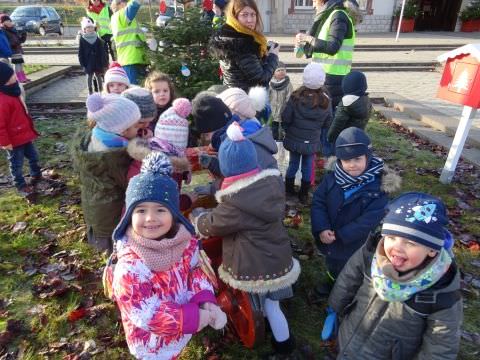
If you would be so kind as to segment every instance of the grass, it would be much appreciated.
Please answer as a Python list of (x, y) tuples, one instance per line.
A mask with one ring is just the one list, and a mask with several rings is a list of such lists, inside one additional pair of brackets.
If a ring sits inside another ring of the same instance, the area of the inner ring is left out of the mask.
[[(41, 197), (35, 205), (29, 205), (10, 188), (0, 189), (0, 281), (0, 333), (12, 327), (12, 320), (18, 320), (19, 331), (13, 331), (14, 337), (3, 345), (13, 354), (21, 350), (24, 359), (39, 359), (45, 357), (56, 359), (68, 358), (69, 354), (80, 353), (86, 341), (94, 340), (99, 351), (97, 358), (122, 359), (129, 357), (123, 337), (123, 332), (114, 305), (103, 297), (101, 281), (101, 269), (106, 259), (87, 245), (79, 199), (78, 181), (72, 171), (70, 155), (59, 144), (67, 144), (72, 138), (75, 128), (85, 120), (71, 115), (60, 116), (47, 114), (35, 123), (42, 135), (36, 143), (44, 166), (55, 171), (66, 185), (66, 190), (58, 195)], [(385, 158), (389, 165), (401, 171), (403, 179), (402, 191), (425, 191), (441, 197), (453, 212), (458, 206), (458, 194), (475, 191), (469, 181), (475, 180), (474, 174), (465, 173), (459, 182), (448, 185), (440, 184), (434, 171), (443, 166), (444, 158), (423, 145), (419, 146), (379, 118), (372, 118), (368, 128), (378, 155)], [(326, 353), (325, 345), (320, 342), (320, 334), (324, 317), (324, 306), (309, 306), (306, 293), (322, 275), (324, 267), (321, 257), (301, 260), (302, 273), (295, 290), (295, 297), (286, 304), (286, 311), (292, 331), (297, 338), (309, 343), (319, 358)], [(235, 342), (222, 340), (222, 333), (208, 331), (193, 338), (181, 358), (185, 360), (205, 359), (205, 337), (221, 345), (217, 353), (221, 359), (256, 359), (269, 349), (268, 342), (252, 351)], [(70, 288), (62, 295), (41, 299), (34, 290), (45, 280), (43, 274), (29, 272), (32, 268), (37, 270), (47, 265), (58, 265), (62, 263), (72, 264), (77, 277), (65, 282)], [(477, 199), (466, 199), (471, 210), (459, 212), (453, 224), (458, 234), (479, 234), (479, 204)], [(479, 292), (471, 291), (471, 295), (465, 298), (465, 312), (463, 330), (480, 333)], [(479, 254), (463, 247), (455, 246), (456, 258), (464, 272), (480, 278), (480, 270), (470, 264)], [(304, 224), (297, 230), (289, 229), (290, 234), (302, 245), (311, 242), (308, 210), (303, 211)], [(462, 341), (459, 359), (476, 359), (478, 355), (473, 343)], [(72, 311), (93, 306), (99, 309), (76, 321), (72, 321)], [(0, 159), (0, 179), (8, 174), (7, 163), (3, 155)], [(19, 222), (26, 222), (27, 228), (14, 233), (13, 226)], [(205, 181), (205, 175), (195, 174), (194, 183)], [(418, 176), (419, 168), (426, 175)], [(65, 250), (67, 255), (57, 255)]]
[(48, 65), (32, 64), (27, 64), (25, 65), (24, 66), (24, 71), (27, 75), (38, 71), (43, 70), (49, 67)]

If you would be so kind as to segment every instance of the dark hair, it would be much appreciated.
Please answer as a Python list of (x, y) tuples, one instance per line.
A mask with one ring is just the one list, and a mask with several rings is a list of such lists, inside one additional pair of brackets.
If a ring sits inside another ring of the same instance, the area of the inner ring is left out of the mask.
[(162, 81), (167, 82), (170, 92), (170, 103), (176, 98), (175, 93), (175, 89), (174, 84), (171, 78), (167, 74), (157, 71), (153, 71), (152, 70), (145, 80), (145, 85), (144, 83), (145, 88), (151, 91), (152, 89), (152, 84), (156, 82), (160, 82)]
[(318, 89), (310, 89), (304, 86), (300, 87), (293, 92), (291, 96), (294, 102), (301, 102), (301, 104), (311, 104), (312, 107), (320, 107), (324, 109), (328, 108), (330, 102), (330, 98), (327, 94), (328, 92), (322, 87)]
[(227, 5), (225, 11), (225, 16), (226, 18), (230, 17), (234, 17), (236, 19), (243, 8), (248, 7), (252, 8), (256, 14), (256, 20), (255, 31), (259, 33), (263, 33), (263, 23), (260, 12), (257, 5), (255, 0), (230, 0)]

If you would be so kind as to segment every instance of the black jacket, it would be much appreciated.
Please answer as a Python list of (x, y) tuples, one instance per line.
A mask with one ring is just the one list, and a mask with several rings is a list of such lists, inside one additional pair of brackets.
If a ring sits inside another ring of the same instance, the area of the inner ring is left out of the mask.
[(78, 55), (80, 65), (82, 66), (87, 74), (91, 74), (95, 72), (104, 72), (108, 66), (107, 52), (105, 51), (104, 42), (101, 38), (97, 38), (97, 39), (92, 45), (82, 37), (80, 37)]
[(213, 55), (217, 57), (220, 61), (221, 69), (223, 73), (223, 83), (230, 87), (238, 87), (248, 92), (249, 88), (256, 86), (261, 86), (268, 87), (269, 82), (273, 75), (278, 63), (278, 56), (273, 54), (269, 54), (260, 59), (259, 52), (259, 44), (257, 44), (252, 36), (238, 32), (225, 23), (212, 37), (210, 43)]

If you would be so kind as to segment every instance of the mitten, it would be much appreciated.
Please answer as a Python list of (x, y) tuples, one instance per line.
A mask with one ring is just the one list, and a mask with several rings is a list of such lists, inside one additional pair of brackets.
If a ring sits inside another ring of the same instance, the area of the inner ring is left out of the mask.
[(227, 322), (227, 317), (225, 313), (221, 310), (219, 306), (215, 305), (213, 305), (210, 309), (210, 320), (209, 325), (213, 328), (217, 330), (224, 328)]
[(209, 310), (205, 310), (200, 308), (199, 311), (199, 324), (197, 330), (197, 332), (201, 331), (202, 329), (208, 325), (211, 321), (211, 313)]
[(327, 310), (327, 316), (324, 323), (321, 336), (323, 341), (332, 340), (336, 338), (337, 337), (338, 327), (338, 318), (336, 313), (331, 307), (327, 307), (326, 312)]

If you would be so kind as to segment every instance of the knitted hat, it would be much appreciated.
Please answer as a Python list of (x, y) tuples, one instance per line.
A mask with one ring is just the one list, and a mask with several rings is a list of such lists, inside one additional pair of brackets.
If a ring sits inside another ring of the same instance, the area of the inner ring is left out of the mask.
[(87, 115), (88, 118), (96, 121), (98, 127), (108, 132), (120, 134), (139, 121), (141, 116), (139, 108), (133, 101), (116, 94), (110, 94), (102, 95), (99, 93), (95, 93), (88, 96), (86, 103), (88, 112)]
[(242, 129), (237, 122), (233, 122), (226, 130), (226, 134), (227, 136), (220, 146), (218, 155), (220, 166), (220, 170), (225, 177), (230, 177), (249, 172), (258, 168), (258, 162), (256, 150), (253, 143), (242, 135)]
[(303, 75), (303, 85), (308, 88), (314, 90), (321, 88), (324, 84), (326, 75), (324, 70), (321, 64), (317, 63), (310, 63), (304, 68)]
[(441, 200), (428, 194), (417, 192), (408, 192), (391, 201), (388, 207), (389, 212), (384, 219), (382, 230), (382, 235), (389, 235), (403, 237), (438, 251), (443, 247), (448, 250), (453, 244), (451, 236), (445, 228), (448, 223), (448, 218), (445, 206)]
[(249, 90), (249, 94), (240, 88), (230, 88), (224, 91), (217, 96), (219, 98), (227, 105), (232, 112), (243, 118), (254, 118), (257, 112), (263, 110), (268, 98), (268, 93), (264, 87), (254, 87)]
[(189, 232), (194, 233), (194, 229), (187, 219), (181, 213), (179, 207), (179, 195), (177, 183), (171, 177), (173, 169), (169, 159), (164, 153), (155, 151), (149, 154), (143, 161), (140, 173), (130, 179), (127, 189), (125, 199), (126, 211), (113, 233), (113, 240), (121, 240), (131, 222), (132, 213), (137, 205), (143, 202), (154, 202), (162, 204), (170, 210), (174, 219), (184, 225)]
[(199, 133), (208, 133), (219, 129), (225, 126), (230, 120), (232, 116), (230, 109), (224, 104), (222, 100), (212, 95), (208, 92), (200, 92), (192, 101), (192, 115), (195, 123), (195, 127)]
[(211, 85), (206, 91), (215, 93), (215, 95), (217, 95), (221, 93), (227, 89), (228, 89), (228, 87), (227, 85), (219, 84), (213, 84), (215, 85)]
[(280, 61), (279, 61), (277, 65), (276, 71), (277, 70), (286, 70), (286, 67), (284, 63)]
[(14, 74), (14, 70), (13, 69), (10, 65), (0, 61), (0, 86), (1, 86), (5, 85), (12, 76)]
[(9, 15), (5, 14), (0, 14), (0, 23), (2, 23), (2, 24), (6, 21), (11, 21), (11, 19)]
[(88, 27), (95, 27), (95, 26), (91, 19), (87, 18), (88, 17), (83, 17), (81, 21), (81, 27), (82, 31), (86, 31), (84, 30)]
[(126, 72), (118, 62), (113, 61), (110, 65), (108, 70), (106, 72), (104, 77), (105, 81), (105, 85), (112, 82), (117, 82), (130, 86), (130, 82)]
[(171, 107), (162, 113), (156, 125), (154, 133), (155, 137), (164, 140), (173, 145), (182, 152), (187, 147), (189, 132), (189, 124), (186, 118), (191, 112), (192, 108), (190, 101), (185, 98), (179, 98), (174, 100)]
[(338, 159), (345, 160), (351, 159), (357, 157), (364, 155), (370, 156), (371, 152), (371, 142), (369, 137), (362, 129), (354, 127), (350, 127), (343, 130), (338, 136), (335, 142), (335, 154)]
[(214, 3), (216, 5), (221, 9), (223, 10), (226, 6), (227, 5), (227, 1), (225, 0), (215, 0)]
[(137, 86), (131, 88), (124, 91), (121, 95), (133, 101), (139, 107), (141, 114), (141, 118), (145, 118), (154, 117), (157, 115), (157, 107), (154, 101), (153, 96), (151, 92), (143, 88)]
[(362, 96), (366, 94), (367, 86), (367, 81), (365, 76), (362, 72), (358, 71), (352, 71), (344, 77), (342, 81), (342, 87), (344, 95), (351, 95)]

